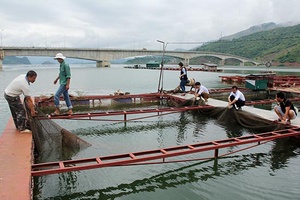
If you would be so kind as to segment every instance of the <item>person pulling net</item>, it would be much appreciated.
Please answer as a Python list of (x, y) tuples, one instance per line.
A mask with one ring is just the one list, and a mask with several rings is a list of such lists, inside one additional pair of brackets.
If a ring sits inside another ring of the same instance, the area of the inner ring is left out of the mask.
[(237, 111), (237, 110), (233, 108), (229, 109), (226, 107), (213, 107), (215, 108), (211, 108), (199, 109), (198, 112), (209, 116), (217, 119), (217, 122), (221, 124), (238, 124), (245, 128), (256, 130), (260, 132), (267, 132), (271, 131), (284, 129), (285, 125), (275, 123), (272, 121), (267, 120), (255, 114), (245, 111)]

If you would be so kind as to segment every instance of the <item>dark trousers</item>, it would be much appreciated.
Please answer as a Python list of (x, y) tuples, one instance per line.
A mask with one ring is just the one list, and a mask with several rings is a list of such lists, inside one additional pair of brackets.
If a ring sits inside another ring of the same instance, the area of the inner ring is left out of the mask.
[(20, 97), (12, 97), (5, 94), (4, 95), (4, 96), (6, 100), (7, 101), (13, 118), (15, 126), (18, 130), (23, 130), (30, 127), (28, 125), (29, 123), (26, 117), (26, 112), (24, 106), (21, 101)]
[[(235, 106), (236, 104), (237, 108), (240, 108), (245, 105), (245, 101), (243, 101), (240, 99), (238, 99), (235, 103)], [(235, 98), (235, 96), (231, 95), (230, 97), (230, 101), (233, 101)]]

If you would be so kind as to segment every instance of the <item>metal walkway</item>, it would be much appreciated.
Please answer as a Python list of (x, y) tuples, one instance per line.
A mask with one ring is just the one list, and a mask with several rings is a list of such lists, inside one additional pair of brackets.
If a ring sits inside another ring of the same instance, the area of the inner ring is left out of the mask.
[(137, 152), (116, 155), (102, 156), (91, 158), (72, 160), (63, 161), (47, 163), (33, 164), (31, 172), (32, 176), (42, 176), (52, 174), (83, 170), (116, 166), (122, 166), (131, 165), (137, 163), (141, 164), (146, 161), (161, 159), (165, 162), (165, 158), (173, 157), (212, 150), (214, 150), (214, 157), (217, 158), (219, 149), (234, 146), (247, 144), (252, 143), (259, 143), (259, 145), (261, 141), (269, 141), (281, 138), (295, 136), (300, 136), (300, 127), (292, 127), (289, 129), (287, 129), (276, 131), (239, 137), (193, 144), (189, 145), (180, 146)]
[[(208, 105), (204, 105), (202, 106), (194, 106), (174, 107), (163, 108), (147, 109), (138, 109), (134, 110), (118, 111), (106, 111), (102, 112), (86, 113), (82, 113), (70, 115), (61, 115), (53, 116), (49, 115), (46, 117), (38, 117), (39, 120), (48, 119), (77, 119), (82, 118), (91, 119), (97, 117), (109, 116), (124, 115), (124, 119), (122, 120), (110, 120), (113, 121), (130, 121), (127, 119), (127, 115), (145, 114), (148, 113), (160, 113), (167, 112), (172, 113), (186, 111), (191, 110), (195, 110), (208, 108), (212, 108), (215, 106)], [(268, 104), (276, 102), (276, 100), (270, 99), (264, 99), (266, 100), (248, 101), (246, 102), (246, 106), (247, 105)], [(292, 98), (289, 100), (296, 101), (300, 101), (300, 98)], [(129, 120), (134, 120), (138, 119), (147, 118), (148, 117), (143, 117), (141, 118), (137, 118), (131, 119)], [(182, 98), (179, 100), (184, 101)]]
[(196, 110), (200, 109), (213, 108), (213, 106), (208, 105), (205, 105), (201, 106), (194, 106), (174, 107), (163, 108), (147, 109), (130, 110), (122, 111), (111, 111), (101, 112), (89, 113), (85, 113), (69, 115), (60, 115), (52, 116), (50, 115), (46, 117), (38, 117), (39, 120), (48, 119), (75, 119), (84, 118), (91, 119), (95, 117), (108, 116), (124, 115), (124, 121), (128, 120), (127, 119), (127, 115), (145, 114), (148, 113), (161, 113), (166, 112), (173, 113), (191, 110)]

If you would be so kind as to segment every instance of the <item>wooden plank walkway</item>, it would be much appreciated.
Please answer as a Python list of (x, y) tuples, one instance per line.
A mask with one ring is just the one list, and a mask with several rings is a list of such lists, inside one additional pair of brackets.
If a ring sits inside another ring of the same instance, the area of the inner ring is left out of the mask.
[[(271, 110), (265, 110), (253, 107), (254, 106), (243, 106), (242, 109), (242, 111), (246, 111), (250, 113), (254, 114), (266, 119), (273, 121), (278, 119), (278, 117), (273, 109)], [(209, 98), (207, 104), (215, 107), (227, 107), (228, 103), (228, 102), (211, 98)], [(185, 99), (186, 100), (191, 99), (195, 96), (192, 94), (187, 94), (184, 96), (179, 95), (181, 94), (175, 94), (173, 95), (179, 98)], [(300, 118), (298, 115), (295, 119), (291, 121), (291, 125), (300, 127)]]
[(32, 133), (20, 133), (15, 127), (12, 117), (8, 122), (6, 127), (0, 137), (0, 200), (11, 200), (15, 199), (26, 200), (31, 200), (31, 175), (32, 153)]

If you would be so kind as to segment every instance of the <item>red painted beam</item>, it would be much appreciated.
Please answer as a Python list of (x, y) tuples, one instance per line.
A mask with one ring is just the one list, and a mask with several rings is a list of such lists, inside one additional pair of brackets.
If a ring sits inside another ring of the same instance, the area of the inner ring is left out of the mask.
[[(183, 155), (202, 152), (211, 150), (215, 150), (228, 147), (264, 141), (268, 141), (281, 138), (295, 136), (300, 136), (300, 128), (296, 127), (291, 128), (277, 131), (239, 137), (200, 143), (189, 145), (179, 146), (145, 151), (137, 152), (115, 155), (92, 158), (73, 160), (63, 161), (57, 162), (36, 164), (32, 165), (32, 176), (40, 176), (58, 173), (99, 168), (115, 166), (121, 166), (144, 162), (145, 161), (161, 159)], [(64, 163), (62, 168), (62, 163)]]
[(169, 108), (165, 108), (145, 109), (134, 110), (120, 111), (109, 111), (90, 113), (85, 113), (69, 115), (62, 115), (43, 117), (38, 117), (39, 120), (48, 119), (69, 119), (88, 118), (96, 117), (105, 116), (126, 115), (139, 114), (163, 112), (179, 112), (191, 110), (196, 110), (200, 109), (213, 108), (213, 106), (205, 105), (203, 106), (193, 106), (179, 107), (173, 108), (175, 107)]

